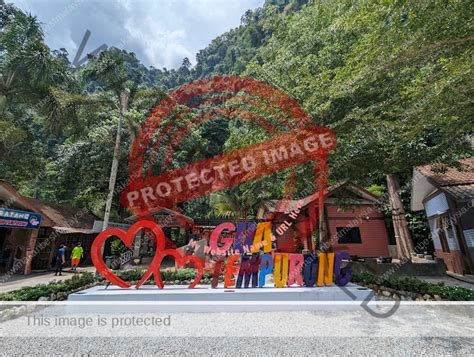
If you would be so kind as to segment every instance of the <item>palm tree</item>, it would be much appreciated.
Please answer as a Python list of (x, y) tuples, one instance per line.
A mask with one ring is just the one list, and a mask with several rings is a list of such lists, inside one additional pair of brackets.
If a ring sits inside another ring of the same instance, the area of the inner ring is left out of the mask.
[(8, 5), (1, 5), (2, 10), (11, 15), (1, 19), (0, 44), (2, 51), (0, 55), (0, 121), (6, 122), (18, 131), (22, 130), (20, 126), (23, 116), (32, 112), (44, 115), (45, 125), (51, 133), (60, 133), (64, 128), (78, 122), (77, 111), (84, 106), (90, 107), (100, 102), (93, 96), (85, 95), (69, 69), (65, 50), (51, 52), (44, 42), (44, 36), (36, 17), (24, 13)]
[(219, 217), (226, 218), (233, 217), (239, 220), (246, 220), (256, 209), (261, 199), (256, 195), (250, 194), (239, 186), (238, 187), (214, 193), (210, 197), (210, 204), (213, 209), (215, 214)]

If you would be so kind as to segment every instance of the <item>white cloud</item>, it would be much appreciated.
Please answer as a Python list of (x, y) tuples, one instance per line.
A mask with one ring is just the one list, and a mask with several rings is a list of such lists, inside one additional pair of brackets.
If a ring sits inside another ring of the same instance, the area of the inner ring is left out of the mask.
[(188, 57), (194, 64), (197, 51), (205, 46), (215, 37), (230, 29), (239, 25), (241, 16), (247, 9), (261, 6), (265, 0), (110, 0), (106, 1), (80, 0), (65, 1), (59, 0), (13, 0), (13, 3), (21, 9), (36, 15), (46, 28), (46, 41), (51, 48), (56, 49), (63, 47), (69, 51), (71, 60), (73, 59), (87, 28), (92, 32), (84, 52), (90, 52), (104, 43), (109, 46), (114, 46), (134, 52), (145, 65), (152, 65), (156, 67), (176, 68), (180, 65), (183, 58)]

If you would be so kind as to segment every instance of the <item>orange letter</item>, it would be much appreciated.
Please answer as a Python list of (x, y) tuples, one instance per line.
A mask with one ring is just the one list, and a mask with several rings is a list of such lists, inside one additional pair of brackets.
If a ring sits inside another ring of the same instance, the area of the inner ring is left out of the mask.
[(239, 267), (234, 263), (240, 259), (240, 255), (232, 255), (230, 256), (229, 256), (226, 268), (225, 280), (224, 285), (225, 288), (231, 287), (235, 285), (235, 279), (234, 275), (238, 273), (239, 269)]

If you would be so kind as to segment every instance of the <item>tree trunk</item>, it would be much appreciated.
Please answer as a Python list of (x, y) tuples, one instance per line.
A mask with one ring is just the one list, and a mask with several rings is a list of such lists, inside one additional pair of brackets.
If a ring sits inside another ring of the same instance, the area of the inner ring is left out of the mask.
[(130, 90), (122, 90), (120, 97), (120, 102), (118, 123), (114, 151), (111, 171), (109, 183), (109, 191), (106, 203), (106, 207), (104, 216), (103, 231), (107, 229), (109, 223), (110, 215), (111, 208), (114, 195), (115, 186), (118, 169), (120, 154), (121, 136), (123, 116), (127, 109), (130, 95)]
[(405, 258), (406, 259), (411, 260), (413, 254), (415, 253), (413, 243), (411, 239), (405, 215), (405, 210), (400, 195), (400, 185), (398, 175), (390, 174), (386, 176), (390, 205), (391, 209), (396, 241), (397, 247), (397, 251), (399, 255), (399, 259)]

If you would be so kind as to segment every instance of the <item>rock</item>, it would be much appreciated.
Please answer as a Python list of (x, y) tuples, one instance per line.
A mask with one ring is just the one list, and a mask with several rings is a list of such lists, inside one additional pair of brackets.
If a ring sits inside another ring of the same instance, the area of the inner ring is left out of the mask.
[(424, 294), (423, 297), (424, 300), (430, 300), (431, 298), (432, 297), (428, 294)]
[(386, 297), (390, 297), (391, 295), (391, 293), (389, 291), (385, 290), (383, 290), (382, 293), (382, 295)]
[(419, 301), (423, 301), (425, 300), (421, 297), (418, 297), (414, 300)]
[(13, 309), (9, 309), (4, 311), (3, 311), (0, 316), (0, 320), (3, 321), (5, 321), (11, 319), (13, 316), (14, 318), (14, 313)]
[(396, 294), (395, 293), (392, 295), (392, 299), (393, 298), (396, 300), (400, 300), (400, 297)]
[(56, 300), (56, 294), (52, 293), (49, 298), (51, 302), (52, 301)]
[(38, 301), (50, 301), (49, 297), (45, 297), (43, 296), (39, 298)]
[(15, 308), (15, 315), (21, 315), (27, 312), (27, 309), (25, 305), (21, 305), (23, 306), (19, 306)]
[(438, 295), (434, 295), (434, 300), (437, 301), (441, 301), (442, 300), (440, 296)]

